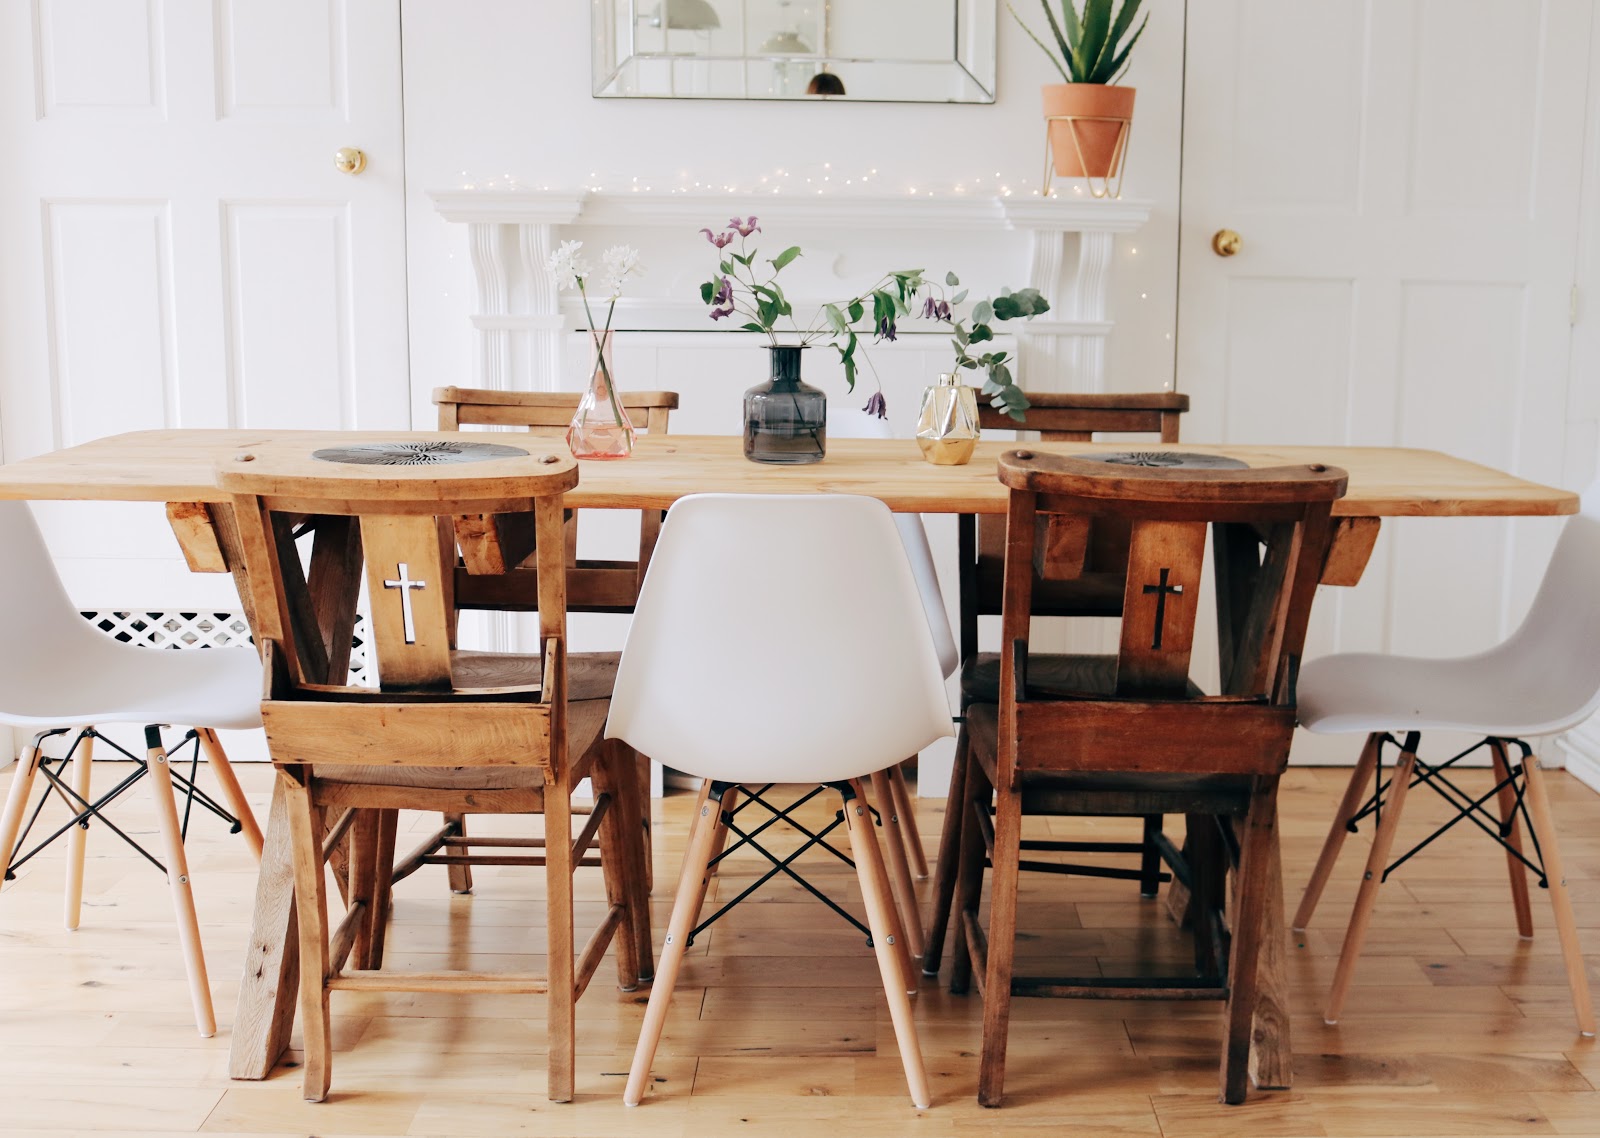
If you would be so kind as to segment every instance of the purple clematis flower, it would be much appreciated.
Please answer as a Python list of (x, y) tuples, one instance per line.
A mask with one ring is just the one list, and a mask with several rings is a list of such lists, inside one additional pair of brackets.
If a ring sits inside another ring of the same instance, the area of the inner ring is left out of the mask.
[(951, 309), (947, 302), (929, 296), (926, 300), (921, 314), (923, 318), (949, 321), (951, 317)]
[(879, 339), (891, 341), (897, 340), (897, 328), (892, 318), (886, 317), (877, 322), (876, 333)]
[(701, 232), (705, 234), (709, 242), (719, 249), (723, 248), (734, 240), (733, 232), (726, 232), (719, 234), (715, 234), (708, 228), (702, 228)]
[(753, 216), (744, 221), (736, 216), (730, 220), (729, 227), (743, 237), (747, 237), (756, 232), (760, 232), (757, 217)]
[(716, 320), (731, 315), (734, 309), (732, 284), (728, 277), (724, 276), (717, 291), (712, 300), (711, 319)]
[(880, 390), (871, 395), (862, 410), (865, 414), (874, 415), (880, 419), (887, 419), (885, 397)]

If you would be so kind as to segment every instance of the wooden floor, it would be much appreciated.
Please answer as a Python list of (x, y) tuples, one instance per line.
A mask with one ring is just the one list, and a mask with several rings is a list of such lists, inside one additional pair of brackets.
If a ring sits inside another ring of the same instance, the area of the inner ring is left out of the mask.
[[(543, 1099), (542, 1007), (539, 997), (335, 994), (334, 1092), (325, 1104), (303, 1103), (293, 1053), (265, 1083), (230, 1083), (225, 1072), (239, 963), (251, 906), (253, 867), (242, 842), (208, 817), (195, 820), (190, 855), (220, 1025), (213, 1040), (195, 1036), (162, 877), (102, 828), (92, 833), (82, 929), (61, 929), (61, 853), (28, 864), (0, 899), (0, 1134), (587, 1135), (1097, 1135), (1600, 1135), (1600, 1049), (1576, 1034), (1544, 893), (1535, 890), (1536, 939), (1517, 939), (1502, 855), (1476, 832), (1453, 832), (1389, 881), (1343, 1023), (1326, 1027), (1319, 1015), (1367, 841), (1352, 837), (1314, 928), (1291, 943), (1297, 1086), (1230, 1108), (1216, 1104), (1218, 1005), (1021, 1001), (1013, 1018), (1006, 1106), (994, 1112), (975, 1105), (980, 1003), (925, 981), (916, 1014), (935, 1094), (933, 1109), (917, 1112), (908, 1101), (871, 954), (860, 936), (795, 887), (773, 883), (698, 941), (686, 966), (645, 1105), (628, 1110), (619, 1098), (647, 993), (615, 992), (605, 966), (579, 1008), (578, 1101), (556, 1106)], [(441, 872), (403, 885), (390, 942), (393, 962), (514, 968), (531, 940), (539, 946), (536, 870), (480, 870), (475, 897), (450, 897)], [(1021, 957), (1071, 956), (1084, 971), (1124, 972), (1135, 957), (1177, 964), (1187, 951), (1158, 902), (1140, 901), (1131, 883), (1027, 876)], [(1600, 945), (1600, 797), (1560, 774), (1553, 789), (1592, 973)], [(1283, 793), (1286, 874), (1291, 904), (1297, 899), (1348, 771), (1293, 770)], [(675, 882), (690, 799), (678, 794), (657, 808), (658, 882)], [(153, 834), (153, 816), (141, 788), (118, 816), (136, 836)], [(732, 863), (715, 887), (725, 898), (749, 881), (755, 863)], [(582, 920), (599, 912), (598, 870), (580, 881)], [(848, 869), (819, 867), (818, 878), (858, 902)], [(246, 787), (264, 806), (270, 771), (245, 768)], [(920, 820), (932, 852), (942, 807), (925, 801)], [(1424, 794), (1410, 798), (1409, 833), (1425, 829)], [(658, 947), (671, 897), (666, 883), (656, 890)], [(1077, 822), (1078, 832), (1117, 833), (1115, 825)]]

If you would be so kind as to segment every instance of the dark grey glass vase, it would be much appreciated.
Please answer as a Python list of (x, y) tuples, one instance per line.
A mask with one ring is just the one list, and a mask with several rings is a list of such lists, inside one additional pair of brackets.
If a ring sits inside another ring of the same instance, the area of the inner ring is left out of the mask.
[(801, 346), (775, 346), (769, 348), (771, 359), (771, 379), (746, 391), (744, 398), (744, 455), (749, 460), (777, 464), (805, 464), (819, 462), (825, 455), (826, 419), (826, 394), (800, 380)]

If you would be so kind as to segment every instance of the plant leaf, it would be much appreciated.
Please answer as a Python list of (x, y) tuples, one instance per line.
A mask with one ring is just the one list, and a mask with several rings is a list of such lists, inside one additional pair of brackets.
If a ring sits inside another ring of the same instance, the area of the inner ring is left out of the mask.
[(976, 323), (971, 331), (969, 341), (971, 343), (978, 343), (993, 340), (993, 333), (988, 324)]
[(786, 249), (771, 261), (775, 272), (780, 271), (795, 259), (802, 255), (800, 247), (793, 246)]
[(710, 304), (717, 289), (717, 283), (709, 281), (701, 284), (700, 291), (703, 303)]
[(850, 301), (847, 310), (851, 322), (853, 323), (860, 320), (864, 313), (864, 308), (862, 302), (858, 299)]
[[(1072, 73), (1072, 81), (1082, 81), (1084, 68), (1083, 34), (1082, 27), (1077, 15), (1075, 0), (1061, 0), (1062, 16), (1062, 23), (1065, 27), (1065, 35), (1063, 39), (1058, 31), (1058, 38), (1062, 39), (1064, 56), (1068, 67)], [(1048, 0), (1040, 0), (1045, 8), (1047, 16), (1051, 16)]]
[(956, 274), (952, 271), (946, 273), (945, 282), (948, 287), (954, 287), (959, 285), (959, 280)]
[(962, 289), (950, 298), (950, 302), (952, 306), (962, 304), (968, 295), (968, 290)]
[(848, 333), (848, 324), (843, 314), (836, 305), (829, 303), (824, 305), (823, 309), (825, 317), (830, 328), (838, 335), (844, 335)]
[(1125, 62), (1132, 48), (1142, 34), (1148, 22), (1148, 15), (1145, 20), (1139, 27), (1132, 37), (1112, 61), (1108, 69), (1111, 73), (1106, 83), (1114, 83), (1126, 69)]
[(993, 304), (987, 300), (978, 302), (973, 308), (971, 318), (976, 326), (990, 323), (995, 317), (995, 310)]
[(760, 333), (767, 332), (769, 329), (758, 323), (750, 322), (741, 326), (741, 330)]
[(1114, 0), (1084, 0), (1082, 27), (1083, 38), (1078, 50), (1078, 61), (1085, 81), (1093, 83), (1100, 81), (1096, 77), (1099, 68), (1111, 53), (1108, 46)]

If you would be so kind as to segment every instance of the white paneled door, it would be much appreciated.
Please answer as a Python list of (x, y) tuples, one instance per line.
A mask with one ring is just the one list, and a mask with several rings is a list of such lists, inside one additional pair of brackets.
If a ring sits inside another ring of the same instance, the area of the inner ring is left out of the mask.
[[(399, 0), (8, 0), (0, 6), (0, 296), (0, 434), (8, 461), (120, 431), (167, 427), (403, 427), (408, 425)], [(187, 575), (157, 511), (72, 505), (47, 511), (47, 527), (75, 597), (85, 606), (118, 609), (205, 608), (229, 604), (228, 581)], [(346, 147), (363, 151), (366, 167), (357, 174), (337, 169), (334, 153)]]
[[(1552, 484), (1561, 481), (1592, 3), (1587, 0), (1533, 0), (1509, 7), (1493, 0), (1188, 0), (1177, 379), (1194, 401), (1183, 436), (1198, 441), (1415, 446), (1438, 449)], [(1504, 635), (1521, 618), (1560, 523), (1435, 519), (1388, 523), (1363, 583), (1355, 590), (1324, 590), (1308, 652), (1379, 650), (1434, 655), (1474, 652)], [(1332, 752), (1302, 738), (1296, 758), (1352, 760), (1347, 744)], [(1223, 229), (1240, 235), (1236, 253), (1220, 256), (1212, 240)]]

